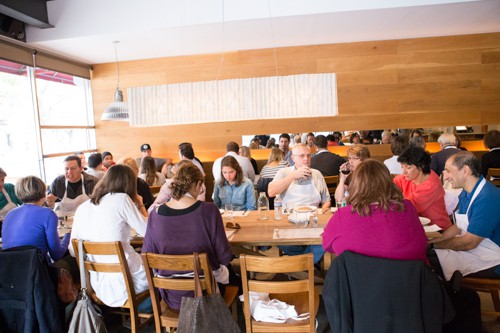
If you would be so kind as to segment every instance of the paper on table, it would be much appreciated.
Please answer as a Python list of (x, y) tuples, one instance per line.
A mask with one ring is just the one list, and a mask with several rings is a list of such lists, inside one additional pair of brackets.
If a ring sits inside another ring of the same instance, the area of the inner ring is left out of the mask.
[(434, 232), (442, 230), (439, 226), (435, 225), (426, 225), (428, 226), (424, 226), (425, 233), (426, 232)]
[(249, 212), (248, 210), (243, 210), (245, 211), (233, 211), (233, 217), (239, 217), (246, 216), (250, 213)]
[(312, 238), (321, 238), (324, 228), (306, 228), (302, 229), (275, 229), (273, 236), (273, 239), (289, 239)]
[(226, 230), (225, 233), (226, 233), (226, 237), (229, 239), (238, 231), (236, 230)]

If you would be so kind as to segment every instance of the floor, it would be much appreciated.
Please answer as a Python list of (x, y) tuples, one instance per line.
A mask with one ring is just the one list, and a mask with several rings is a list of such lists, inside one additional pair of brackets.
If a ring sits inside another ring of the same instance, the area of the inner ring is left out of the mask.
[[(107, 328), (109, 333), (121, 333), (130, 332), (129, 328), (122, 327), (121, 318), (118, 316), (110, 314), (105, 316)], [(320, 305), (317, 316), (318, 324), (317, 333), (329, 333), (330, 329), (322, 301), (320, 296)], [(483, 316), (482, 320), (483, 322), (483, 333), (500, 333), (500, 321), (493, 317)], [(481, 308), (489, 309), (493, 309), (493, 304), (490, 295), (485, 293), (478, 293), (481, 300)], [(244, 316), (240, 305), (238, 317), (239, 319), (239, 324), (243, 332), (245, 332)], [(318, 273), (315, 279), (315, 285), (319, 287), (321, 296), (322, 287), (324, 280)], [(257, 279), (266, 279), (271, 278), (277, 280), (288, 278), (285, 276), (269, 276), (259, 275)], [(149, 327), (142, 331), (146, 333), (155, 332), (155, 327), (153, 322)], [(239, 263), (237, 259), (232, 262), (235, 271), (239, 272)], [(265, 253), (272, 256), (277, 255), (277, 250), (274, 248)]]

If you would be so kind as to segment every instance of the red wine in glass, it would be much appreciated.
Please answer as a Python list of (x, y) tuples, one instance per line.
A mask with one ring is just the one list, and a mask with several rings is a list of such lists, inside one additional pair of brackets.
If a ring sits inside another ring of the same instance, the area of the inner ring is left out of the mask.
[(341, 170), (342, 173), (346, 175), (347, 175), (351, 172), (350, 171), (349, 169), (344, 169), (346, 170)]

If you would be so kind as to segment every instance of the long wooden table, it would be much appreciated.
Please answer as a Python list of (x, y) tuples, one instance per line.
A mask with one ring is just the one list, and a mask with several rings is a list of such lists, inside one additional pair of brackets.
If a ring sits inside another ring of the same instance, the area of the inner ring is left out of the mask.
[[(322, 245), (322, 237), (308, 238), (287, 238), (279, 237), (279, 232), (286, 229), (296, 229), (299, 234), (301, 229), (307, 229), (311, 228), (310, 224), (305, 225), (292, 223), (288, 221), (288, 216), (284, 214), (282, 220), (274, 220), (274, 211), (269, 211), (269, 220), (259, 220), (259, 211), (250, 211), (247, 216), (233, 216), (233, 223), (238, 223), (242, 228), (237, 230), (228, 238), (231, 245), (240, 246), (260, 246), (293, 245)], [(324, 214), (318, 214), (318, 224), (316, 228), (324, 228), (332, 215), (331, 211)], [(223, 215), (224, 224), (228, 222), (228, 218)], [(226, 228), (227, 232), (235, 229)], [(276, 238), (276, 230), (279, 231)]]

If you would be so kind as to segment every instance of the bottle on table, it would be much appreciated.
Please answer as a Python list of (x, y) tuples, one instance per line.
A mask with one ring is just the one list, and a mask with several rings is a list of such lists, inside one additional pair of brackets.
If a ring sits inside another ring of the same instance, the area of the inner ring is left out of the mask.
[(258, 197), (257, 205), (259, 213), (259, 219), (264, 220), (268, 220), (269, 218), (268, 212), (269, 210), (269, 202), (268, 200), (265, 192), (260, 192), (259, 199)]
[(282, 218), (282, 201), (280, 196), (279, 194), (275, 197), (274, 202), (274, 219), (277, 220), (281, 220)]

